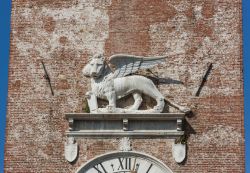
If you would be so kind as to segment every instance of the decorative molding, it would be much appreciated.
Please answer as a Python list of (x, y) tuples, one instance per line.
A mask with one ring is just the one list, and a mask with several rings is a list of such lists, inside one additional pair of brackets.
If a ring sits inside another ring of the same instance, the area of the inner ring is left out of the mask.
[(128, 130), (128, 119), (123, 119), (123, 130), (126, 131)]
[(177, 143), (176, 145), (175, 142), (172, 146), (172, 154), (174, 159), (177, 163), (181, 163), (185, 160), (186, 156), (186, 144)]
[(129, 114), (103, 113), (66, 113), (65, 116), (66, 119), (70, 119), (71, 118), (75, 120), (122, 120), (125, 118), (129, 120), (171, 120), (184, 119), (185, 115), (184, 113), (162, 113), (144, 114)]
[(73, 127), (74, 123), (74, 118), (70, 118), (68, 119), (69, 125), (69, 131), (73, 131), (74, 129), (74, 125)]
[(183, 125), (183, 119), (179, 118), (177, 120), (177, 131), (182, 131)]
[(71, 162), (75, 161), (78, 155), (78, 145), (79, 144), (75, 143), (75, 141), (74, 137), (68, 137), (67, 140), (67, 142), (65, 142), (65, 149), (64, 151), (65, 155), (65, 159), (70, 162)]
[(140, 137), (144, 136), (157, 137), (161, 136), (168, 137), (178, 137), (184, 134), (184, 131), (181, 130), (182, 124), (184, 117), (184, 113), (171, 113), (149, 114), (101, 114), (79, 113), (69, 113), (64, 116), (69, 122), (70, 130), (66, 132), (67, 136), (95, 137), (120, 136)]
[(132, 150), (131, 146), (131, 142), (129, 137), (124, 137), (120, 139), (119, 142), (119, 150), (122, 151), (131, 151)]
[(120, 130), (122, 131), (107, 130), (103, 131), (91, 130), (83, 130), (81, 131), (67, 131), (66, 134), (67, 136), (82, 137), (95, 137), (99, 138), (106, 137), (121, 137), (125, 136), (136, 137), (162, 137), (169, 137), (173, 138), (178, 137), (184, 135), (184, 132), (182, 131), (170, 130), (161, 130), (163, 131), (155, 130), (156, 131), (151, 130), (133, 131), (126, 131)]

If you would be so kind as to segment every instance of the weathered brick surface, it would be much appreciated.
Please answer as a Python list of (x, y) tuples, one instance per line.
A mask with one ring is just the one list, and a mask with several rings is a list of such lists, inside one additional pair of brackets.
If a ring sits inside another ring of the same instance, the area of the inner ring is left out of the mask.
[[(187, 159), (184, 164), (175, 164), (171, 154), (171, 145), (174, 139), (132, 139), (132, 146), (134, 150), (147, 153), (160, 159), (175, 172), (196, 173), (206, 172), (217, 173), (224, 172), (233, 173), (244, 172), (243, 88), (242, 71), (242, 41), (241, 0), (111, 0), (55, 0), (12, 0), (12, 19), (11, 50), (10, 55), (8, 108), (5, 153), (5, 173), (22, 172), (73, 172), (89, 159), (109, 151), (117, 150), (117, 139), (77, 139), (80, 148), (78, 160), (73, 164), (69, 164), (64, 158), (65, 131), (68, 127), (67, 122), (64, 118), (64, 112), (82, 112), (84, 93), (90, 89), (89, 80), (81, 75), (81, 70), (87, 62), (89, 57), (98, 52), (103, 52), (107, 56), (117, 53), (124, 53), (140, 55), (161, 55), (166, 54), (170, 56), (164, 64), (153, 69), (161, 78), (178, 80), (184, 84), (175, 84), (170, 80), (158, 86), (163, 94), (181, 104), (192, 108), (194, 115), (187, 118), (187, 129), (189, 133)], [(209, 62), (214, 64), (213, 69), (199, 97), (194, 97)], [(50, 75), (55, 95), (52, 97), (48, 84), (43, 76), (44, 72), (40, 61), (43, 60)]]

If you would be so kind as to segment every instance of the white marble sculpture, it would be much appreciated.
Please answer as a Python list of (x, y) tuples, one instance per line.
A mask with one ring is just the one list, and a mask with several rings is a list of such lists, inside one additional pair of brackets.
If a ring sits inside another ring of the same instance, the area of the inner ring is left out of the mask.
[[(190, 111), (190, 109), (180, 106), (165, 98), (159, 91), (151, 80), (143, 76), (137, 75), (132, 75), (141, 69), (148, 69), (153, 67), (156, 65), (165, 61), (166, 56), (156, 57), (146, 57), (130, 55), (119, 54), (111, 56), (108, 60), (105, 60), (104, 56), (99, 54), (90, 59), (88, 64), (83, 68), (83, 74), (86, 76), (91, 78), (91, 86), (92, 90), (86, 93), (87, 98), (91, 113), (160, 113), (164, 110), (165, 101), (170, 105), (176, 108), (185, 113)], [(116, 107), (116, 100), (126, 96), (130, 94), (134, 97), (134, 104), (130, 108), (124, 109)], [(142, 94), (147, 95), (156, 100), (157, 104), (154, 108), (146, 110), (138, 110), (142, 102)], [(109, 103), (106, 108), (98, 108), (97, 98), (106, 99)]]
[(185, 160), (186, 156), (186, 144), (176, 143), (178, 144), (173, 144), (172, 147), (172, 154), (174, 158), (177, 163), (181, 163)]
[(64, 152), (66, 160), (69, 160), (67, 161), (72, 162), (76, 160), (78, 153), (78, 146), (76, 142), (75, 144), (75, 140), (74, 137), (69, 137), (67, 140), (67, 142), (65, 142), (65, 150)]

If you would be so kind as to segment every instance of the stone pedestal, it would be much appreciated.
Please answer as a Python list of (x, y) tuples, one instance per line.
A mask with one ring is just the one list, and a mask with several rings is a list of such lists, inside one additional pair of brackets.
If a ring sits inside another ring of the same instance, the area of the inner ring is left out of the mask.
[(184, 117), (184, 113), (170, 113), (148, 114), (100, 114), (78, 113), (69, 113), (64, 116), (69, 122), (69, 130), (66, 132), (67, 136), (75, 137), (80, 136), (84, 137), (90, 136), (94, 137), (123, 136), (135, 137), (152, 136), (177, 137), (183, 135), (182, 124)]

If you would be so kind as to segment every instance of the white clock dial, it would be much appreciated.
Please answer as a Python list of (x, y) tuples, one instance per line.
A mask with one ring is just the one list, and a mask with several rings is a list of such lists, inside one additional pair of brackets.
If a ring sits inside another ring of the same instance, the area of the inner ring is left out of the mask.
[(156, 159), (144, 154), (133, 152), (118, 152), (114, 153), (110, 153), (105, 155), (103, 155), (90, 161), (79, 169), (76, 173), (172, 173), (172, 171), (166, 166), (161, 162)]

